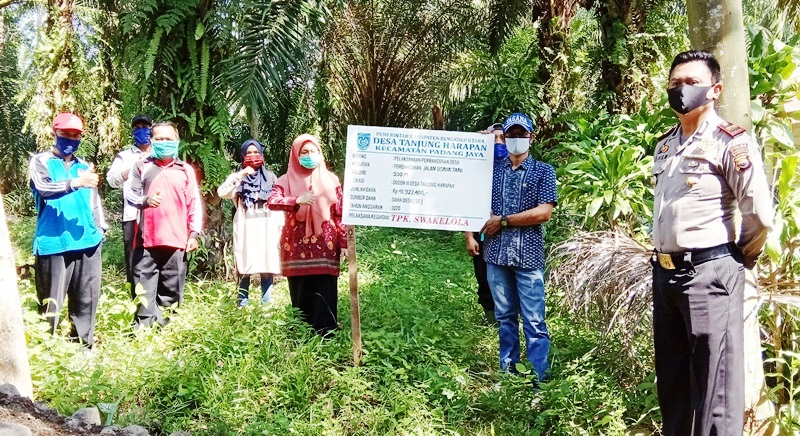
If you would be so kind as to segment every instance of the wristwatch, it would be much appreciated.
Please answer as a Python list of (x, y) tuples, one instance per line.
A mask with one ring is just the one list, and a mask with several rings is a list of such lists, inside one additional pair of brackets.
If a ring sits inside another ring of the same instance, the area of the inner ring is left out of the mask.
[(500, 221), (501, 226), (503, 227), (507, 227), (508, 225), (508, 219), (506, 215), (502, 215)]

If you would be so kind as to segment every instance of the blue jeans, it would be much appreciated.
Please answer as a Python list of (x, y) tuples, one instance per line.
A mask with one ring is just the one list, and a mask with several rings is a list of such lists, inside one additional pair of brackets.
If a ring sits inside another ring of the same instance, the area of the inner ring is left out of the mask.
[[(250, 275), (246, 273), (241, 279), (239, 285), (239, 290), (237, 300), (237, 304), (240, 306), (247, 306), (249, 302)], [(265, 273), (261, 275), (260, 273), (262, 294), (261, 304), (266, 304), (270, 301), (273, 284), (273, 274)]]
[(520, 361), (520, 351), (518, 319), (521, 314), (523, 321), (523, 329), (526, 341), (527, 357), (540, 381), (546, 381), (549, 377), (549, 368), (548, 357), (550, 346), (550, 338), (545, 321), (545, 293), (542, 269), (521, 268), (487, 263), (487, 275), (495, 305), (495, 316), (499, 325), (499, 346), (500, 368), (505, 371), (515, 371), (514, 365)]

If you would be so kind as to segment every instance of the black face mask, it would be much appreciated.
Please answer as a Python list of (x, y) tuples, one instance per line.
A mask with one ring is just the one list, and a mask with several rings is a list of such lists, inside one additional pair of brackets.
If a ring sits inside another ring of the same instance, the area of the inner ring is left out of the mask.
[(681, 114), (684, 115), (694, 110), (707, 104), (713, 100), (706, 97), (708, 91), (714, 87), (711, 86), (681, 85), (667, 90), (669, 102), (672, 109)]

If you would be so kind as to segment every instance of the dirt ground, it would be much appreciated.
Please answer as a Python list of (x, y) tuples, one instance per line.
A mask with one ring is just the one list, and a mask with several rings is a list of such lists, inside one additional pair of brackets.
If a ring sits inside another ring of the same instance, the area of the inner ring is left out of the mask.
[(15, 396), (11, 397), (0, 395), (0, 422), (11, 422), (23, 425), (29, 428), (34, 436), (56, 436), (79, 435), (93, 435), (100, 434), (102, 427), (98, 426), (85, 426), (73, 429), (65, 426), (66, 418), (62, 417), (55, 411), (41, 406), (37, 407), (29, 398)]

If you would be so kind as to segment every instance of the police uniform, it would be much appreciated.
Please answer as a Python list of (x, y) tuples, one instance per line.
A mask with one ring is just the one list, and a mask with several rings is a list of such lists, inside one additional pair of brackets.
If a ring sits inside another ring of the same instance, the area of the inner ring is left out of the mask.
[[(682, 140), (680, 124), (660, 138), (655, 151), (653, 173), (655, 192), (653, 234), (655, 250), (653, 261), (654, 336), (658, 393), (663, 419), (663, 435), (742, 435), (744, 413), (743, 310), (744, 267), (754, 267), (773, 221), (773, 205), (758, 145), (742, 128), (723, 120), (713, 112), (689, 138)], [(743, 217), (738, 233), (734, 225), (737, 208)]]

